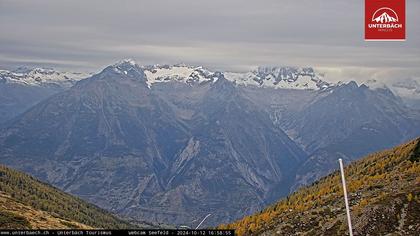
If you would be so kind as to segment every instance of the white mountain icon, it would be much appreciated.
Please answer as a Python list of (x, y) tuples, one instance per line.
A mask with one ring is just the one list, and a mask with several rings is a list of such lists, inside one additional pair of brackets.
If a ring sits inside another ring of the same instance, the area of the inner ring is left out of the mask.
[(399, 21), (395, 18), (391, 16), (386, 12), (383, 13), (379, 16), (373, 19), (373, 21), (377, 22), (378, 24), (379, 22), (382, 23), (397, 22)]

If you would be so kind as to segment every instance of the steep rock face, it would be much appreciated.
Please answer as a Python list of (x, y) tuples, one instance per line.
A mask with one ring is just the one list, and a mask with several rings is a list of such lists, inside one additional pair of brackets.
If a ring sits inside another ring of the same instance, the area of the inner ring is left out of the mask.
[(149, 88), (143, 69), (129, 60), (106, 68), (100, 73), (78, 83), (67, 91), (57, 94), (34, 107), (19, 117), (0, 134), (1, 161), (26, 171), (67, 191), (114, 212), (141, 220), (179, 224), (189, 224), (208, 213), (214, 214), (207, 223), (213, 225), (227, 219), (234, 219), (260, 208), (279, 196), (288, 192), (296, 168), (305, 157), (305, 153), (290, 140), (286, 134), (272, 124), (268, 114), (243, 96), (240, 91), (220, 73), (214, 73), (214, 83), (197, 85), (197, 89), (178, 96), (190, 96), (198, 99), (181, 103), (158, 89)]

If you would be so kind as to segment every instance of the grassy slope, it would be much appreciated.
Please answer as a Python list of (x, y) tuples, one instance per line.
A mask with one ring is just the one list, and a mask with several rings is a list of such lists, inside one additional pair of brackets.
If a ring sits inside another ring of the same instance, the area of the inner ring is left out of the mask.
[[(420, 235), (420, 138), (392, 149), (373, 154), (353, 163), (345, 169), (353, 222), (354, 235)], [(340, 176), (338, 171), (323, 178), (310, 186), (301, 189), (284, 199), (260, 212), (228, 225), (221, 225), (220, 228), (233, 228), (237, 230), (238, 235), (348, 235)]]
[(47, 184), (41, 182), (28, 175), (1, 165), (0, 166), (0, 228), (11, 228), (24, 229), (35, 228), (39, 229), (86, 228), (134, 228), (134, 226), (119, 219), (107, 212), (78, 198), (63, 192)]
[(73, 221), (60, 218), (52, 215), (45, 211), (37, 210), (32, 207), (23, 204), (19, 202), (12, 198), (8, 195), (0, 193), (0, 229), (44, 229), (48, 228), (61, 229), (88, 229), (92, 228), (92, 227)]

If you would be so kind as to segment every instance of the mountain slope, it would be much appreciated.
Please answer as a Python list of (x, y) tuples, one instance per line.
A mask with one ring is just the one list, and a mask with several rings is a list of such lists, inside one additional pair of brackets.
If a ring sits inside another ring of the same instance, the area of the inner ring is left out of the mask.
[[(150, 85), (143, 69), (132, 61), (127, 60), (107, 67), (101, 72), (87, 79), (80, 81), (70, 89), (52, 96), (15, 119), (0, 134), (0, 162), (32, 174), (38, 178), (97, 205), (120, 215), (134, 217), (138, 220), (187, 225), (210, 212), (214, 213), (205, 224), (215, 225), (225, 220), (232, 220), (259, 209), (288, 192), (297, 167), (307, 156), (282, 130), (273, 125), (268, 114), (242, 94), (240, 89), (217, 72), (210, 75), (211, 83), (180, 83), (172, 81)], [(226, 206), (226, 201), (230, 203), (231, 208)], [(179, 86), (179, 90), (174, 90), (174, 86)]]
[(51, 88), (47, 88), (35, 86), (28, 86), (20, 84), (0, 84), (0, 125), (12, 119), (23, 112), (42, 100), (58, 92), (62, 91), (61, 89)]
[[(0, 135), (3, 137), (2, 148), (2, 163), (6, 163), (32, 174), (39, 178), (98, 205), (118, 213), (130, 209), (130, 205), (147, 200), (148, 196), (160, 191), (161, 185), (159, 174), (166, 165), (167, 160), (172, 157), (176, 145), (184, 146), (184, 128), (176, 119), (172, 119), (170, 110), (162, 110), (167, 108), (159, 99), (151, 95), (146, 83), (143, 71), (137, 66), (128, 61), (124, 61), (115, 65), (107, 67), (100, 73), (88, 79), (79, 82), (72, 88), (56, 95), (34, 107), (20, 117)], [(172, 141), (170, 145), (165, 143), (168, 139)]]
[(290, 138), (306, 151), (309, 157), (298, 168), (292, 191), (300, 186), (309, 184), (332, 171), (336, 166), (335, 160), (340, 157), (347, 161), (355, 160), (369, 153), (389, 148), (412, 139), (420, 135), (420, 113), (408, 107), (388, 89), (384, 88), (371, 89), (364, 85), (358, 85), (354, 82), (343, 83), (321, 90), (307, 90), (263, 88), (248, 86), (239, 86), (248, 98), (270, 114), (272, 122), (286, 132)]
[[(299, 112), (294, 115), (291, 120), (282, 125), (284, 129), (297, 134), (295, 139), (305, 147), (305, 150), (311, 153), (322, 148), (341, 152), (350, 157), (357, 158), (373, 151), (393, 146), (407, 139), (415, 138), (417, 134), (415, 127), (420, 127), (418, 120), (412, 119), (410, 112), (389, 90), (376, 90), (374, 91), (363, 85), (359, 86), (354, 82), (351, 82), (332, 89)], [(370, 142), (363, 142), (369, 137)]]
[(90, 226), (86, 225), (70, 220), (63, 219), (57, 216), (58, 215), (51, 214), (46, 211), (38, 210), (30, 206), (21, 203), (15, 199), (8, 195), (0, 193), (0, 229), (94, 229)]
[(74, 85), (78, 81), (88, 76), (89, 74), (65, 72), (60, 72), (50, 69), (35, 68), (35, 69), (20, 68), (20, 69), (13, 71), (0, 70), (0, 124), (5, 122), (15, 117), (39, 102), (54, 94), (65, 90)]
[(0, 133), (0, 162), (32, 174), (38, 178), (110, 211), (139, 220), (188, 225), (212, 211), (212, 216), (204, 223), (211, 225), (233, 220), (260, 209), (300, 186), (310, 183), (334, 169), (337, 156), (349, 161), (368, 153), (392, 146), (419, 135), (418, 114), (406, 108), (389, 90), (373, 89), (353, 83), (335, 85), (324, 83), (311, 68), (262, 67), (255, 71), (238, 75), (209, 71), (203, 68), (182, 65), (141, 67), (131, 60), (123, 60), (84, 80), (79, 81), (71, 88), (50, 97), (9, 122)]
[(17, 229), (40, 229), (85, 228), (130, 228), (134, 226), (119, 219), (107, 212), (95, 206), (63, 192), (53, 187), (38, 181), (32, 177), (4, 166), (0, 165), (0, 228)]
[(355, 160), (370, 153), (397, 145), (412, 139), (420, 135), (420, 114), (408, 108), (388, 89), (378, 89), (372, 90), (364, 85), (359, 86), (354, 82), (350, 82), (320, 93), (313, 101), (309, 103), (301, 110), (286, 117), (279, 124), (288, 134), (308, 152), (309, 158), (298, 170), (295, 187), (312, 183), (321, 176), (328, 174), (335, 165), (335, 160), (339, 156), (346, 160)]
[(363, 83), (373, 90), (378, 88), (381, 89), (388, 88), (395, 94), (402, 99), (405, 105), (414, 109), (420, 110), (420, 83), (419, 79), (409, 78), (396, 78), (392, 80), (385, 83), (381, 81), (373, 79), (367, 80)]
[[(287, 193), (290, 185), (290, 178), (305, 155), (284, 133), (270, 122), (269, 115), (263, 111), (258, 109), (257, 105), (246, 99), (243, 94), (221, 75), (218, 75), (218, 79), (205, 93), (202, 100), (196, 104), (190, 104), (194, 112), (191, 118), (187, 122), (190, 128), (191, 137), (187, 145), (183, 147), (175, 158), (168, 173), (166, 191), (160, 195), (153, 197), (154, 210), (162, 209), (164, 205), (179, 214), (177, 221), (190, 222), (191, 216), (203, 216), (210, 212), (213, 216), (207, 220), (212, 225), (227, 219), (234, 219), (249, 212), (257, 210), (272, 201), (274, 197)], [(133, 214), (142, 214), (134, 208)], [(176, 206), (173, 199), (177, 201)]]
[[(353, 224), (355, 235), (385, 235), (393, 233), (400, 235), (418, 235), (420, 229), (420, 138), (389, 150), (373, 154), (353, 163), (345, 168), (346, 177)], [(347, 231), (345, 212), (339, 173), (335, 172), (330, 175), (321, 179), (312, 185), (301, 189), (261, 212), (228, 225), (222, 225), (221, 228), (236, 228), (239, 235), (345, 235)]]
[(389, 147), (420, 134), (417, 122), (419, 115), (404, 107), (389, 90), (373, 89), (353, 83), (333, 85), (324, 83), (312, 69), (265, 67), (239, 77), (216, 72), (211, 72), (201, 67), (191, 67), (183, 65), (141, 67), (131, 60), (123, 60), (84, 80), (79, 81), (71, 88), (50, 97), (9, 122), (0, 133), (0, 162), (32, 174), (38, 178), (110, 211), (142, 221), (151, 221), (186, 225), (211, 212), (212, 216), (204, 223), (211, 225), (233, 220), (256, 211), (301, 185), (311, 183), (334, 168), (337, 155), (346, 160), (353, 160), (367, 153)]

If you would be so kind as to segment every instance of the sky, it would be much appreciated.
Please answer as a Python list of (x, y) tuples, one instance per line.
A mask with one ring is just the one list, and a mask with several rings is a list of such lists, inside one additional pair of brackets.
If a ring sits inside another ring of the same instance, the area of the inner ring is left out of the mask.
[(364, 0), (170, 0), (139, 0), (135, 1), (121, 0), (73, 0), (69, 1), (45, 0), (0, 0), (0, 69), (12, 69), (22, 66), (46, 67), (72, 71), (95, 72), (108, 65), (125, 58), (132, 58), (142, 65), (184, 63), (194, 65), (203, 65), (209, 69), (225, 71), (248, 71), (260, 65), (297, 66), (308, 66), (313, 67), (326, 74), (330, 80), (354, 80), (404, 78), (420, 78), (420, 0), (406, 0), (407, 10), (407, 42), (364, 42)]

